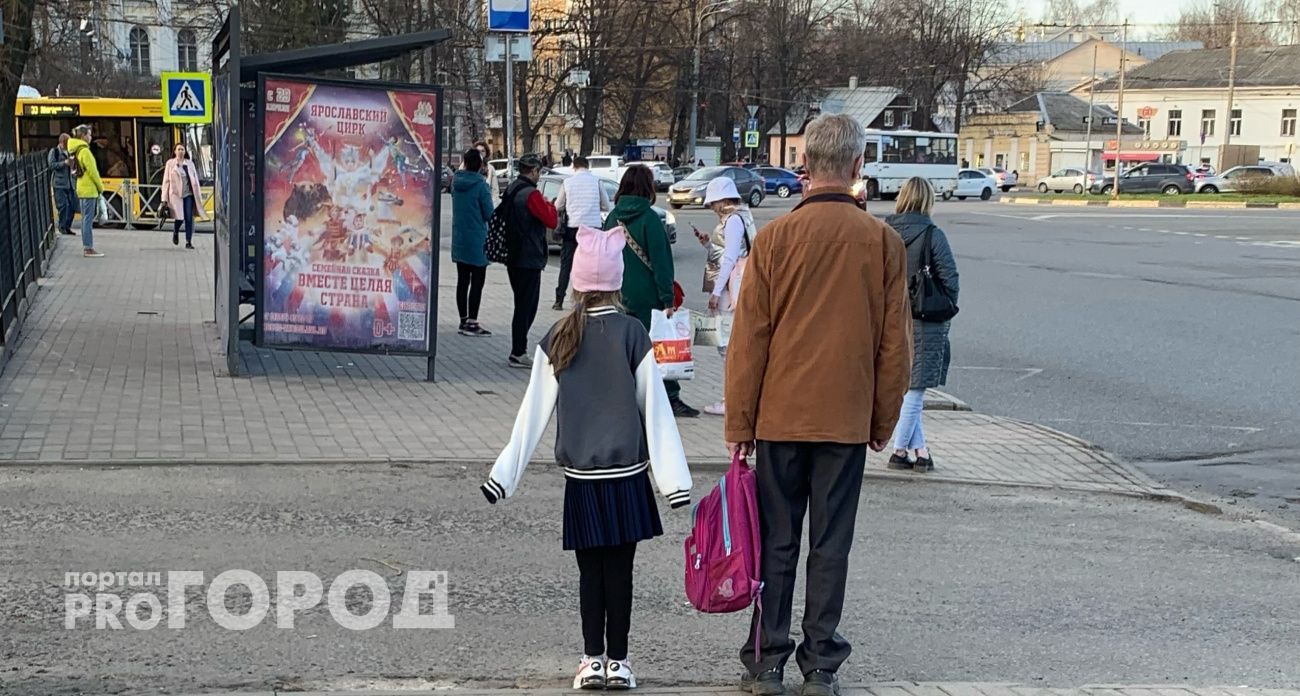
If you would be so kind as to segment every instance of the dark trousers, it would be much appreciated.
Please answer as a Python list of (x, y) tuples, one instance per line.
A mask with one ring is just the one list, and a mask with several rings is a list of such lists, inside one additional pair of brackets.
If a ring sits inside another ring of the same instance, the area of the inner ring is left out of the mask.
[(483, 267), (457, 262), (457, 277), (456, 300), (460, 319), (463, 324), (467, 320), (477, 322), (486, 273), (486, 267)]
[(606, 655), (610, 660), (625, 660), (627, 656), (633, 593), (633, 569), (636, 543), (579, 550), (575, 552), (580, 572), (580, 609), (585, 654), (592, 656)]
[(183, 209), (181, 219), (174, 219), (174, 238), (179, 235), (182, 225), (184, 226), (186, 243), (188, 244), (192, 242), (194, 227), (195, 202), (193, 195), (183, 197), (182, 204)]
[[(649, 331), (652, 319), (652, 309), (630, 309), (627, 313), (638, 319), (645, 327)], [(679, 398), (681, 389), (679, 382), (674, 380), (664, 380), (665, 390), (670, 400), (675, 400)]]
[(576, 234), (578, 229), (570, 227), (565, 227), (562, 237), (561, 254), (559, 275), (555, 295), (557, 303), (562, 302), (568, 290), (573, 260), (577, 247)]
[(71, 188), (54, 188), (54, 194), (58, 218), (58, 226), (60, 231), (66, 234), (71, 234), (72, 225), (78, 206), (78, 201), (75, 190)]
[(526, 354), (528, 342), (528, 333), (536, 317), (540, 298), (541, 269), (508, 268), (508, 275), (514, 298), (514, 308), (511, 328), (512, 332), (511, 356), (521, 356)]
[[(789, 634), (804, 515), (809, 510), (809, 553), (806, 566), (805, 608), (802, 628), (804, 636), (795, 658), (802, 674), (821, 669), (835, 673), (850, 653), (851, 646), (837, 631), (843, 608), (849, 553), (853, 540), (857, 508), (864, 472), (867, 446), (829, 443), (758, 441), (756, 474), (762, 550), (763, 612), (753, 616), (749, 636), (739, 655), (752, 674), (783, 668), (796, 647)], [(753, 635), (761, 619), (761, 660), (755, 660)]]

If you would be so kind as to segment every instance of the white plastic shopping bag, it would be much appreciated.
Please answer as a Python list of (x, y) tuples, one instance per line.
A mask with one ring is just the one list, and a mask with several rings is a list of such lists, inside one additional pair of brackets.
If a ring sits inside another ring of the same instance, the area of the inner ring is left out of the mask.
[(734, 319), (734, 314), (727, 312), (722, 312), (711, 314), (693, 314), (694, 340), (694, 346), (723, 347), (728, 345)]
[(97, 220), (100, 222), (107, 222), (109, 217), (109, 213), (106, 200), (102, 196), (98, 197), (97, 214)]
[(692, 352), (693, 328), (690, 310), (679, 309), (670, 318), (662, 310), (653, 310), (650, 332), (655, 358), (664, 379), (681, 381), (694, 379), (694, 365)]

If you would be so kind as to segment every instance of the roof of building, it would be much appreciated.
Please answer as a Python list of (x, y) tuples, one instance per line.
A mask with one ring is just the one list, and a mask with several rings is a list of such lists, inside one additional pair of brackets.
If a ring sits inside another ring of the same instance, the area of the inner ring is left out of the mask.
[[(881, 112), (901, 94), (901, 90), (892, 87), (860, 86), (856, 88), (839, 88), (828, 90), (822, 98), (820, 113), (825, 114), (843, 113), (851, 116), (865, 127), (872, 123)], [(786, 120), (787, 134), (800, 134), (810, 118), (810, 109), (796, 106), (787, 115)], [(780, 135), (780, 123), (769, 129), (768, 135)]]
[[(1089, 113), (1089, 103), (1072, 95), (1061, 92), (1039, 92), (1007, 108), (1008, 113), (1036, 112), (1045, 124), (1051, 124), (1056, 132), (1084, 132), (1088, 129), (1085, 120)], [(1095, 103), (1092, 107), (1093, 128), (1099, 132), (1105, 119), (1114, 119), (1117, 112), (1105, 105)], [(1125, 123), (1123, 133), (1136, 134), (1144, 133), (1143, 129), (1135, 124)]]
[[(1067, 41), (1033, 41), (1029, 42), (1004, 42), (996, 44), (992, 50), (993, 59), (997, 64), (1040, 63), (1049, 62), (1086, 43)], [(1129, 53), (1153, 60), (1173, 51), (1199, 49), (1204, 45), (1197, 41), (1143, 41), (1141, 42), (1127, 42), (1124, 46)]]
[[(1227, 87), (1231, 48), (1181, 51), (1167, 54), (1152, 62), (1134, 69), (1126, 75), (1126, 88), (1143, 89), (1178, 89)], [(1235, 82), (1238, 87), (1300, 86), (1300, 45), (1238, 49)], [(1118, 88), (1117, 80), (1111, 79), (1097, 86), (1098, 91), (1114, 90)]]

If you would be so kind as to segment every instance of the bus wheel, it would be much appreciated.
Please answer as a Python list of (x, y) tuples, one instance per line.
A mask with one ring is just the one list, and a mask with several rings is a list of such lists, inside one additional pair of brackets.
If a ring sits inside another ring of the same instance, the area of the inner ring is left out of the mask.
[(866, 188), (866, 196), (868, 200), (874, 200), (880, 198), (880, 193), (878, 184), (879, 183), (873, 180), (868, 180)]

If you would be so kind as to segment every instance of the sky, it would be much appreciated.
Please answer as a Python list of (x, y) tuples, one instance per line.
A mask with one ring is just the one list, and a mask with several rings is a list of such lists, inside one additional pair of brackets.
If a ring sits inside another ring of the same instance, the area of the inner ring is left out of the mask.
[[(1170, 22), (1175, 21), (1182, 6), (1193, 4), (1193, 0), (1119, 0), (1121, 19), (1127, 18), (1136, 24)], [(1012, 5), (1021, 5), (1027, 19), (1040, 20), (1043, 16), (1049, 0), (1012, 0)]]

